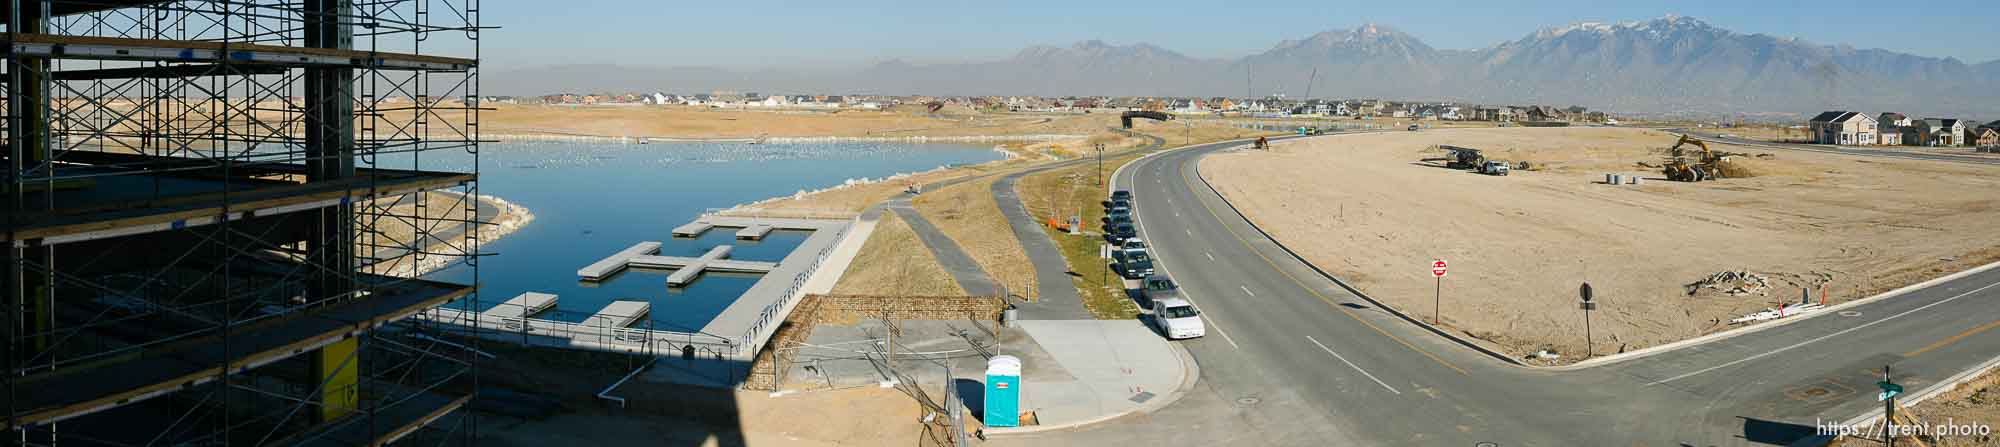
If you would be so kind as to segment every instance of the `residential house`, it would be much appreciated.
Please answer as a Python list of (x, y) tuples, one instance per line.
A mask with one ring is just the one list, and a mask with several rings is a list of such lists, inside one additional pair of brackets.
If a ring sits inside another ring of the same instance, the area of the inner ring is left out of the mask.
[(1903, 145), (1903, 127), (1882, 125), (1879, 129), (1876, 143), (1880, 145), (1888, 146)]
[(1975, 129), (1968, 130), (1968, 140), (1973, 146), (1985, 148), (1986, 147), (2000, 147), (2000, 130), (1993, 127), (1982, 126)]
[(1911, 126), (1912, 120), (1903, 114), (1894, 112), (1885, 112), (1880, 114), (1878, 121), (1878, 125), (1882, 127), (1885, 131), (1892, 126), (1899, 128), (1905, 126)]
[(1562, 121), (1567, 119), (1567, 113), (1561, 109), (1550, 106), (1535, 105), (1528, 108), (1526, 116), (1528, 121), (1542, 122), (1551, 121)]
[(1872, 145), (1877, 143), (1877, 122), (1874, 118), (1858, 112), (1840, 111), (1826, 111), (1807, 121), (1808, 129), (1815, 144), (1854, 145)]
[(1904, 144), (1921, 146), (1938, 147), (1960, 146), (1964, 144), (1965, 129), (1966, 125), (1965, 120), (1942, 118), (1925, 118), (1925, 119), (1913, 121), (1911, 128), (1913, 132), (1905, 134)]

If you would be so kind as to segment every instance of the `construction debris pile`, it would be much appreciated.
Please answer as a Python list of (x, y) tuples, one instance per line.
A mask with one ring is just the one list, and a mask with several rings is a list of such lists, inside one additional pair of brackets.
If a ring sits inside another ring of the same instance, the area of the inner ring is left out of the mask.
[(1760, 296), (1768, 295), (1769, 286), (1767, 277), (1745, 271), (1723, 271), (1711, 275), (1701, 280), (1685, 285), (1687, 295), (1692, 296), (1696, 294), (1702, 289), (1716, 289), (1729, 296), (1742, 296), (1754, 294)]

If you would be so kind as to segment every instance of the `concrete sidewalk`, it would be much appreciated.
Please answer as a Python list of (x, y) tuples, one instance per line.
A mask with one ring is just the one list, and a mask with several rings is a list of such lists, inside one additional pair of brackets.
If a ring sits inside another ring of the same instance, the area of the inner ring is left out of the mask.
[[(1135, 413), (1148, 412), (1162, 408), (1180, 398), (1192, 386), (1199, 375), (1198, 367), (1184, 348), (1165, 339), (1138, 320), (1022, 320), (1018, 328), (1028, 336), (1003, 347), (1003, 353), (1020, 357), (1024, 364), (1021, 411), (1033, 411), (1040, 425), (1009, 428), (985, 428), (987, 436), (1025, 435), (1081, 427)], [(983, 396), (967, 395), (966, 402), (976, 415), (983, 410)], [(984, 375), (973, 375), (983, 384)]]

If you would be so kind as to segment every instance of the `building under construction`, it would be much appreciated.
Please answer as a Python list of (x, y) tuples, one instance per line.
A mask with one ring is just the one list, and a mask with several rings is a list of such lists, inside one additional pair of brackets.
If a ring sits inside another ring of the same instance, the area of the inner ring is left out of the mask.
[[(475, 287), (482, 210), (477, 198), (479, 0), (11, 0), (5, 13), (5, 167), (0, 173), (6, 247), (0, 254), (6, 328), (6, 445), (366, 445), (421, 440), (428, 444), (472, 444), (478, 424), (465, 407), (478, 386), (476, 345), (450, 342), (410, 315), (458, 299), (478, 309)], [(463, 284), (417, 279), (432, 268), (450, 268)]]

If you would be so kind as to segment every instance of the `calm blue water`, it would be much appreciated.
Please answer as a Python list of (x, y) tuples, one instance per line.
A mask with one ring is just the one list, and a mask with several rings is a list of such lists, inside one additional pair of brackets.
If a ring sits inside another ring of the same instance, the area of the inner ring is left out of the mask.
[[(631, 270), (599, 283), (579, 283), (575, 270), (641, 241), (662, 241), (662, 255), (696, 256), (719, 244), (735, 245), (732, 259), (779, 261), (811, 233), (802, 231), (777, 231), (762, 241), (734, 241), (732, 229), (717, 228), (696, 239), (672, 238), (672, 228), (687, 223), (706, 210), (837, 185), (854, 178), (879, 178), (897, 173), (921, 171), (946, 165), (985, 162), (1001, 157), (983, 145), (844, 143), (805, 144), (661, 143), (638, 145), (579, 143), (498, 143), (481, 145), (481, 193), (496, 196), (530, 209), (537, 219), (515, 233), (482, 247), (495, 255), (480, 259), (481, 307), (488, 307), (529, 290), (557, 294), (560, 314), (543, 317), (578, 322), (613, 300), (649, 300), (655, 329), (698, 330), (759, 279), (759, 275), (706, 273), (685, 289), (671, 290), (664, 285), (668, 271)], [(468, 169), (470, 158), (459, 153), (436, 159), (426, 153), (425, 168)], [(470, 273), (459, 268), (433, 274), (431, 278), (450, 281), (470, 281)]]

